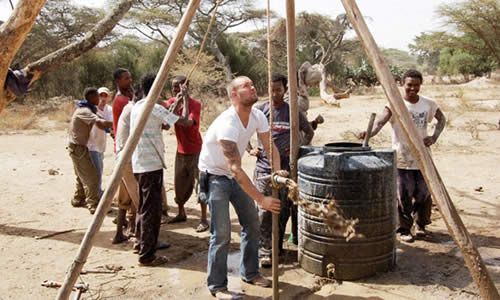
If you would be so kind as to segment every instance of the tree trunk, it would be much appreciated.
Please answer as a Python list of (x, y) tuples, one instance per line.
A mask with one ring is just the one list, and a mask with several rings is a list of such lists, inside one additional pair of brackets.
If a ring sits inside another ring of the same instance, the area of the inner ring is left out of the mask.
[(4, 89), (5, 82), (7, 75), (8, 69), (17, 52), (31, 30), (36, 18), (46, 1), (47, 0), (20, 0), (17, 4), (9, 19), (5, 23), (0, 26), (0, 39), (1, 43), (0, 50), (0, 112), (2, 111), (9, 101), (15, 98), (12, 93)]
[(231, 67), (228, 61), (222, 52), (219, 48), (216, 42), (217, 41), (211, 41), (210, 44), (209, 48), (211, 53), (215, 56), (217, 60), (225, 70), (225, 76), (226, 82), (230, 82), (233, 78), (233, 75)]

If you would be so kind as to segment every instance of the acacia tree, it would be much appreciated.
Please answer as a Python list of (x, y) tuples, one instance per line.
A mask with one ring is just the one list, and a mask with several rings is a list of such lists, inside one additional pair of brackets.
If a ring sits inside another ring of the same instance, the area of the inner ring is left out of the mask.
[[(167, 1), (159, 0), (140, 0), (134, 7), (128, 19), (121, 26), (126, 28), (135, 30), (148, 38), (165, 44), (169, 44), (172, 32), (187, 6), (188, 0)], [(224, 52), (222, 52), (220, 42), (221, 36), (230, 29), (250, 21), (258, 22), (263, 20), (265, 16), (265, 10), (255, 8), (255, 1), (249, 0), (221, 0), (216, 15), (216, 21), (212, 28), (207, 41), (207, 49), (216, 59), (220, 66), (224, 68), (225, 72), (226, 80), (230, 80), (233, 76), (233, 72)], [(200, 44), (207, 29), (209, 21), (216, 5), (216, 1), (203, 1), (200, 6), (191, 26), (191, 29), (188, 34), (189, 38), (187, 42), (194, 46)]]
[(413, 44), (409, 45), (411, 52), (417, 55), (420, 63), (424, 62), (431, 74), (437, 71), (442, 74), (452, 75), (457, 74), (463, 74), (466, 78), (469, 73), (479, 76), (489, 72), (500, 65), (500, 30), (500, 9), (498, 0), (467, 0), (440, 6), (436, 12), (448, 26), (450, 30), (427, 33), (423, 33), (416, 37)]
[[(339, 15), (334, 19), (319, 14), (302, 12), (297, 16), (296, 23), (296, 32), (297, 58), (298, 62), (308, 61), (313, 64), (322, 62), (328, 68), (330, 63), (334, 62), (337, 54), (344, 46), (344, 35), (351, 28), (345, 15)], [(272, 45), (273, 69), (281, 72), (285, 71), (287, 67), (286, 50), (286, 19), (280, 18), (275, 23), (272, 28), (271, 38)], [(266, 60), (266, 48), (267, 40), (266, 29), (262, 29), (243, 34), (239, 36), (251, 50), (262, 59)]]
[[(37, 60), (26, 65), (22, 70), (25, 75), (30, 79), (30, 85), (40, 78), (43, 74), (75, 59), (96, 46), (103, 38), (107, 36), (116, 25), (130, 9), (134, 1), (132, 0), (120, 0), (104, 17), (79, 39)], [(0, 39), (2, 42), (1, 53), (6, 55), (1, 55), (0, 62), (0, 84), (3, 87), (6, 79), (7, 70), (11, 64), (12, 60), (31, 28), (36, 17), (44, 3), (42, 0), (32, 1), (24, 0), (20, 0), (17, 5), (12, 17), (4, 24), (0, 28)], [(7, 103), (15, 99), (15, 95), (6, 88), (1, 88), (0, 91), (0, 112), (4, 108)], [(9, 42), (15, 43), (12, 47)], [(35, 1), (39, 6), (34, 5)]]
[(50, 53), (82, 38), (86, 32), (90, 30), (99, 20), (103, 15), (103, 11), (84, 6), (78, 6), (72, 3), (71, 0), (51, 0), (46, 3), (40, 12), (30, 33), (15, 57), (12, 65), (25, 65), (33, 61), (40, 59)]
[(443, 5), (438, 8), (437, 13), (458, 33), (450, 41), (453, 45), (475, 55), (480, 56), (490, 57), (496, 61), (496, 65), (500, 63), (500, 29), (500, 6), (498, 0), (470, 0), (449, 4)]

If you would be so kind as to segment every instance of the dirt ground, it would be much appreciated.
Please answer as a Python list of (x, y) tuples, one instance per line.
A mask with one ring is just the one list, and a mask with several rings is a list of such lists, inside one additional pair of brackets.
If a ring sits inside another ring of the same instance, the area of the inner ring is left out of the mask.
[[(38, 125), (40, 129), (14, 132), (4, 130), (0, 137), (0, 208), (0, 299), (52, 299), (58, 291), (40, 286), (43, 280), (63, 281), (66, 271), (74, 258), (83, 235), (92, 218), (86, 209), (70, 207), (70, 199), (75, 184), (71, 162), (65, 150), (66, 132), (59, 126), (42, 118)], [(482, 256), (497, 287), (500, 288), (500, 171), (500, 131), (496, 128), (500, 115), (500, 85), (481, 82), (466, 85), (424, 86), (421, 93), (436, 99), (449, 120), (448, 125), (441, 138), (433, 148), (433, 154), (439, 171), (462, 218)], [(296, 250), (290, 246), (285, 262), (281, 264), (280, 287), (282, 299), (478, 299), (478, 289), (473, 283), (459, 251), (447, 231), (436, 207), (433, 212), (433, 224), (428, 227), (432, 233), (429, 237), (411, 244), (397, 244), (397, 265), (393, 271), (354, 282), (338, 282), (321, 279), (302, 270), (296, 262)], [(115, 229), (112, 220), (116, 212), (107, 215), (84, 269), (94, 269), (108, 265), (120, 266), (124, 269), (114, 274), (82, 274), (80, 279), (90, 285), (90, 291), (84, 295), (84, 299), (212, 299), (206, 288), (206, 264), (209, 233), (194, 232), (200, 210), (193, 198), (188, 205), (188, 222), (180, 225), (162, 225), (160, 238), (171, 243), (171, 248), (159, 252), (171, 259), (170, 263), (160, 268), (142, 268), (137, 266), (137, 256), (130, 251), (132, 244), (112, 245), (110, 241)], [(327, 121), (317, 131), (313, 144), (320, 145), (334, 141), (354, 139), (353, 133), (365, 129), (370, 112), (380, 113), (386, 100), (381, 91), (377, 89), (366, 95), (353, 96), (342, 103), (340, 108), (327, 106), (318, 99), (313, 100), (309, 118), (321, 113)], [(238, 276), (239, 225), (233, 211), (232, 253), (229, 259), (229, 288), (245, 292), (248, 299), (270, 298), (272, 290), (253, 287), (241, 282)], [(171, 207), (170, 217), (176, 212), (172, 188), (175, 136), (166, 132), (166, 186)], [(390, 147), (390, 125), (373, 139), (373, 147)], [(114, 161), (110, 142), (105, 157), (105, 183), (111, 173)], [(75, 231), (36, 241), (35, 236), (70, 229)], [(254, 161), (246, 155), (244, 162), (245, 169), (251, 174)], [(262, 273), (271, 277), (271, 271), (266, 268)]]

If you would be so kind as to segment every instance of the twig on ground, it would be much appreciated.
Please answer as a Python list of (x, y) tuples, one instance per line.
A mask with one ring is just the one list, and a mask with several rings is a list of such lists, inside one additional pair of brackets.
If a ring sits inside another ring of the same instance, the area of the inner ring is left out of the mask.
[(77, 229), (70, 229), (68, 230), (58, 231), (47, 234), (40, 236), (35, 236), (34, 238), (37, 240), (45, 239), (48, 238), (63, 234), (75, 231)]

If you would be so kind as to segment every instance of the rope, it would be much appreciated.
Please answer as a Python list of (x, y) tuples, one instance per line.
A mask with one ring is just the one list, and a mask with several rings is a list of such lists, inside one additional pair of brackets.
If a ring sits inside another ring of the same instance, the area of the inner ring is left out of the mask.
[(270, 133), (269, 138), (269, 155), (268, 159), (270, 164), (271, 170), (272, 173), (276, 172), (273, 162), (273, 131), (272, 133), (273, 125), (273, 112), (272, 89), (272, 79), (271, 42), (271, 20), (270, 0), (267, 0), (267, 7), (266, 11), (267, 17), (267, 57), (268, 79), (268, 85), (269, 107), (269, 111), (270, 113), (269, 118), (270, 130), (269, 128)]
[[(185, 86), (188, 82), (193, 73), (198, 66), (200, 61), (200, 58), (202, 54), (204, 48), (212, 27), (216, 19), (216, 14), (221, 1), (222, 0), (217, 0), (210, 20), (207, 29), (200, 45), (200, 47), (196, 56), (195, 62), (190, 70), (186, 76), (186, 79), (183, 85)], [(169, 110), (170, 112), (174, 112), (177, 108), (180, 103), (184, 100), (185, 94), (182, 94), (180, 98), (179, 96), (171, 106), (170, 104)]]
[(215, 22), (217, 10), (220, 4), (221, 0), (217, 0), (216, 3), (214, 10), (207, 28), (207, 30), (204, 36), (197, 55), (195, 63), (187, 75), (187, 79), (186, 82), (187, 82), (199, 63), (200, 58), (205, 45), (205, 44), (214, 22)]

